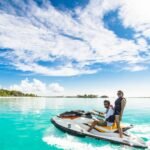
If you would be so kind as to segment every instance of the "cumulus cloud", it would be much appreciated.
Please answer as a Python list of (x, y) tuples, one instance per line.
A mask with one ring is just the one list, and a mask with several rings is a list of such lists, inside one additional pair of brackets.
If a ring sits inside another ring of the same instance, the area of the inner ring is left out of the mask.
[(23, 80), (18, 84), (11, 85), (9, 88), (11, 90), (16, 90), (21, 91), (25, 93), (32, 93), (36, 94), (40, 96), (47, 96), (56, 95), (54, 94), (58, 95), (63, 93), (64, 89), (65, 88), (58, 83), (55, 83), (47, 84), (37, 79), (33, 79), (32, 81), (27, 80), (29, 79), (25, 79)]
[(64, 88), (57, 83), (53, 83), (49, 85), (49, 87), (52, 91), (58, 93), (56, 92), (60, 93), (58, 92), (63, 92), (64, 90)]
[(122, 18), (123, 22), (123, 23), (126, 27), (130, 27), (134, 28), (134, 30), (138, 32), (143, 32), (140, 34), (143, 34), (145, 36), (149, 36), (150, 38), (150, 33), (149, 35), (147, 34), (150, 30), (150, 11), (149, 7), (150, 5), (150, 1), (148, 0), (139, 0), (138, 2), (135, 0), (125, 0), (124, 2), (123, 0), (120, 10), (120, 17)]
[[(27, 72), (27, 71), (40, 74), (52, 76), (70, 76), (84, 74), (91, 74), (101, 70), (101, 64), (105, 63), (124, 62), (124, 69), (129, 68), (129, 70), (134, 70), (135, 66), (146, 63), (150, 61), (150, 57), (149, 45), (146, 38), (149, 37), (150, 25), (149, 16), (150, 12), (148, 8), (149, 4), (148, 0), (127, 0), (123, 1), (117, 0), (91, 0), (85, 8), (75, 8), (74, 12), (68, 11), (61, 11), (53, 7), (50, 3), (46, 2), (41, 6), (39, 6), (33, 1), (20, 1), (14, 0), (14, 4), (18, 6), (17, 8), (9, 2), (2, 1), (0, 2), (3, 7), (0, 11), (0, 48), (8, 48), (11, 50), (3, 52), (0, 56), (6, 59), (15, 69)], [(134, 39), (126, 39), (120, 38), (112, 31), (105, 27), (103, 18), (106, 13), (116, 9), (120, 10), (118, 14), (123, 23), (124, 27), (130, 27), (136, 31)], [(144, 51), (147, 57), (143, 57), (139, 54)], [(96, 68), (92, 67), (95, 63), (100, 65)], [(140, 39), (142, 35), (144, 39)]]

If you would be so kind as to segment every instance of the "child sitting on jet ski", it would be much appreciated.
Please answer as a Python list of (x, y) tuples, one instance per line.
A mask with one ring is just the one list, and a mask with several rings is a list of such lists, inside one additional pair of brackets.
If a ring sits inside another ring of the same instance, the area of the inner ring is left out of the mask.
[(104, 120), (100, 119), (102, 120), (95, 120), (92, 124), (88, 130), (89, 133), (96, 125), (101, 126), (112, 126), (115, 120), (114, 114), (114, 110), (112, 105), (111, 105), (109, 100), (104, 100), (104, 107), (106, 108), (106, 112), (104, 113), (99, 112), (100, 117), (101, 116), (104, 116), (105, 119)]

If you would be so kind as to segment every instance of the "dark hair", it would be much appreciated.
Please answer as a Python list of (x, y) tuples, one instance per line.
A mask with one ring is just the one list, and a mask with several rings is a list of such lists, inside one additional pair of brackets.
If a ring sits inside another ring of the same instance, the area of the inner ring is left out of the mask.
[(110, 105), (110, 101), (108, 100), (104, 100), (104, 103), (108, 103), (106, 104)]
[(124, 95), (123, 91), (119, 90), (118, 93), (122, 93), (120, 94)]

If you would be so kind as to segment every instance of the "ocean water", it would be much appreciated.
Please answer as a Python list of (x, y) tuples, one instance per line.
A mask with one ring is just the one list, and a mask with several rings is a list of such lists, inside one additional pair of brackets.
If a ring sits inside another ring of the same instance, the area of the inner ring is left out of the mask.
[[(65, 111), (82, 109), (85, 110), (90, 110), (95, 109), (103, 111), (103, 99), (89, 99), (67, 98), (0, 98), (0, 150), (106, 150), (131, 150), (137, 148), (133, 148), (126, 146), (117, 144), (113, 144), (107, 141), (93, 139), (88, 137), (84, 138), (77, 137), (69, 135), (55, 128), (50, 122), (50, 118), (56, 115)], [(138, 136), (143, 138), (149, 147), (150, 149), (150, 98), (127, 98), (127, 105), (124, 113), (123, 122), (127, 124), (133, 124), (134, 128), (130, 131)], [(114, 99), (111, 99), (112, 103), (114, 103)]]

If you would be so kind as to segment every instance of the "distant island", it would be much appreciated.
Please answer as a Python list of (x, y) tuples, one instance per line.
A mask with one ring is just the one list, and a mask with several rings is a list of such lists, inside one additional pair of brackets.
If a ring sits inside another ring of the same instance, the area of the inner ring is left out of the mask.
[(37, 97), (37, 95), (31, 93), (27, 94), (29, 93), (24, 93), (20, 91), (12, 90), (0, 89), (0, 96), (5, 96), (3, 97), (8, 96), (12, 97), (10, 96), (15, 97)]
[(54, 98), (110, 98), (106, 95), (98, 96), (99, 95), (91, 94), (83, 94), (83, 95), (69, 96), (62, 96), (64, 95), (60, 96), (43, 96), (41, 97)]
[(103, 95), (99, 98), (110, 98), (106, 95)]
[(77, 95), (77, 98), (98, 98), (98, 95), (88, 94), (90, 95), (85, 94), (83, 95)]
[[(83, 95), (78, 95), (74, 97), (77, 98), (110, 98), (108, 96), (104, 95), (100, 96), (92, 94), (85, 94)], [(71, 97), (71, 96), (70, 95), (70, 97)], [(68, 98), (69, 98), (69, 97), (68, 96)]]

